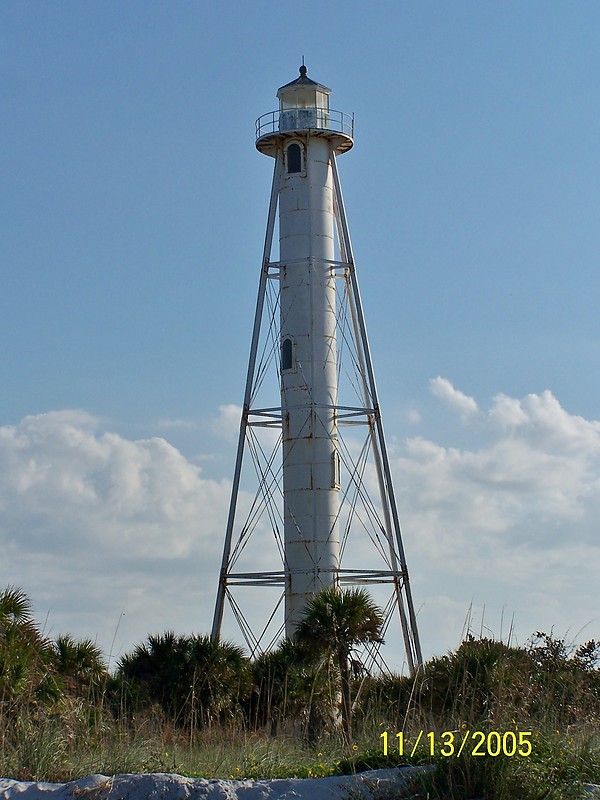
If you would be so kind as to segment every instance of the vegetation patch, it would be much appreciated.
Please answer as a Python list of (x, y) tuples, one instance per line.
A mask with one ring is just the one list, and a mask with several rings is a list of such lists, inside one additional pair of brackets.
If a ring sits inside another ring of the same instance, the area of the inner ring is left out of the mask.
[(9, 588), (0, 593), (0, 775), (23, 780), (69, 781), (92, 773), (176, 772), (192, 777), (249, 779), (339, 775), (390, 767), (429, 766), (412, 774), (404, 790), (394, 789), (394, 797), (519, 800), (580, 797), (584, 783), (600, 783), (600, 646), (593, 640), (575, 649), (551, 634), (537, 633), (520, 649), (490, 638), (467, 637), (456, 651), (429, 661), (415, 676), (369, 675), (361, 665), (357, 648), (381, 641), (382, 615), (364, 591), (327, 591), (315, 596), (294, 639), (284, 639), (274, 651), (249, 659), (239, 646), (200, 635), (153, 634), (120, 660), (113, 674), (108, 671), (103, 655), (91, 640), (77, 640), (66, 633), (53, 641), (42, 634), (33, 617), (30, 599), (19, 589)]

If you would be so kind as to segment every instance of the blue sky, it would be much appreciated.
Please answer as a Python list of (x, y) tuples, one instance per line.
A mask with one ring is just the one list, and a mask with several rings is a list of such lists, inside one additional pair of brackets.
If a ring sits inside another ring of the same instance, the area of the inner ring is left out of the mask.
[(409, 563), (426, 655), (457, 645), (469, 610), (498, 636), (513, 616), (519, 642), (541, 627), (581, 638), (598, 637), (598, 515), (600, 492), (598, 257), (600, 251), (599, 68), (600, 5), (592, 2), (308, 2), (298, 4), (179, 2), (5, 2), (0, 10), (2, 133), (0, 425), (0, 585), (17, 584), (28, 590), (49, 631), (95, 636), (106, 650), (122, 651), (153, 630), (209, 629), (234, 453), (235, 406), (242, 397), (273, 165), (254, 149), (254, 119), (276, 107), (275, 90), (295, 77), (303, 55), (311, 77), (332, 88), (331, 107), (355, 114), (356, 147), (340, 160), (340, 170), (397, 487)]

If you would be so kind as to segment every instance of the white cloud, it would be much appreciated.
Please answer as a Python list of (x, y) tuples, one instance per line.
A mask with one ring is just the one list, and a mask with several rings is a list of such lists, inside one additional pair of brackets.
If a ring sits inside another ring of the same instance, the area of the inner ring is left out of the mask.
[[(479, 446), (474, 449), (460, 446), (446, 447), (422, 438), (410, 438), (394, 453), (393, 466), (404, 528), (410, 570), (425, 596), (424, 616), (427, 620), (427, 594), (444, 586), (453, 602), (472, 594), (480, 605), (507, 606), (521, 626), (521, 641), (537, 627), (556, 625), (557, 631), (582, 627), (599, 613), (591, 595), (600, 565), (598, 525), (600, 506), (600, 423), (569, 414), (549, 391), (517, 399), (498, 394), (488, 411), (479, 411), (478, 425)], [(463, 395), (443, 379), (435, 380), (457, 408)], [(474, 401), (464, 407), (477, 408)]]
[(564, 409), (550, 391), (546, 390), (541, 395), (531, 394), (520, 400), (507, 397), (501, 394), (495, 397), (489, 416), (504, 432), (521, 438), (529, 442), (532, 447), (563, 456), (569, 454), (575, 457), (600, 454), (600, 422), (587, 420), (579, 416), (571, 415)]
[(213, 425), (213, 429), (216, 434), (229, 443), (237, 442), (239, 434), (242, 408), (235, 404), (227, 404), (219, 406), (218, 415), (214, 420)]
[[(128, 648), (151, 632), (168, 629), (210, 631), (230, 494), (230, 482), (214, 480), (162, 438), (130, 440), (106, 430), (98, 419), (82, 411), (60, 411), (25, 418), (17, 425), (0, 428), (0, 585), (17, 584), (32, 595), (41, 621), (48, 612), (48, 628), (54, 635), (63, 629), (82, 636), (97, 636), (107, 653), (118, 624), (115, 651)], [(476, 409), (478, 424), (469, 434), (469, 448), (459, 441), (448, 447), (416, 436), (394, 446), (391, 457), (411, 579), (427, 654), (456, 646), (471, 602), (499, 634), (501, 613), (515, 615), (518, 640), (523, 641), (535, 628), (576, 631), (597, 616), (596, 580), (600, 562), (597, 521), (600, 517), (600, 423), (570, 414), (549, 391), (517, 399), (498, 394), (486, 411), (443, 379), (435, 380), (454, 408)], [(257, 528), (251, 545), (244, 552), (244, 569), (271, 569), (277, 556), (266, 521)], [(240, 407), (222, 406), (218, 420), (222, 433), (237, 437)], [(238, 516), (241, 525), (251, 505), (253, 495), (242, 491)], [(258, 590), (244, 608), (265, 606), (263, 592)], [(235, 625), (226, 621), (225, 635), (236, 635)], [(397, 632), (387, 636), (393, 647)]]
[[(500, 395), (494, 399), (491, 409), (482, 417), (481, 438), (486, 444), (476, 451), (454, 447), (444, 447), (421, 438), (410, 438), (397, 465), (400, 474), (399, 483), (405, 487), (406, 501), (415, 512), (437, 516), (440, 531), (452, 526), (454, 538), (459, 532), (474, 530), (480, 535), (487, 533), (505, 533), (513, 539), (518, 531), (520, 542), (548, 542), (555, 537), (547, 523), (570, 524), (579, 519), (581, 534), (589, 528), (592, 521), (591, 508), (600, 498), (600, 423), (571, 415), (563, 409), (550, 391), (538, 395), (529, 395), (520, 401)], [(537, 530), (525, 530), (534, 517), (537, 521)], [(465, 396), (453, 389), (457, 396)]]
[(458, 411), (463, 419), (466, 419), (477, 415), (479, 410), (476, 401), (471, 397), (466, 395), (458, 390), (446, 379), (439, 376), (429, 381), (430, 388), (433, 394), (451, 407)]
[(407, 417), (408, 421), (412, 424), (417, 424), (421, 422), (421, 414), (418, 410), (413, 408), (407, 412)]
[(33, 540), (55, 553), (58, 545), (55, 529), (60, 529), (58, 540), (67, 548), (78, 547), (84, 542), (92, 542), (99, 551), (108, 550), (117, 544), (128, 544), (132, 549), (123, 551), (122, 558), (173, 558), (188, 555), (197, 542), (198, 528), (205, 531), (222, 524), (214, 512), (228, 494), (228, 485), (201, 478), (199, 468), (191, 464), (173, 447), (160, 437), (131, 442), (114, 433), (99, 433), (97, 420), (81, 412), (54, 412), (24, 419), (18, 426), (0, 428), (0, 503), (3, 509), (2, 535), (15, 536), (18, 522), (21, 540)]
[[(0, 427), (0, 549), (3, 553), (0, 575), (2, 584), (15, 583), (31, 590), (36, 597), (42, 592), (54, 604), (63, 586), (69, 595), (75, 617), (94, 597), (95, 625), (86, 635), (100, 634), (104, 647), (118, 608), (124, 608), (138, 594), (141, 615), (150, 616), (153, 608), (165, 622), (164, 596), (174, 592), (180, 595), (177, 606), (196, 604), (196, 628), (201, 627), (198, 593), (205, 589), (208, 575), (217, 576), (230, 489), (230, 482), (210, 480), (163, 438), (130, 441), (116, 434), (99, 430), (98, 420), (80, 411), (61, 411), (25, 418), (19, 425)], [(145, 636), (147, 623), (138, 618), (138, 637)], [(77, 584), (83, 597), (73, 599)], [(216, 587), (216, 577), (209, 587), (212, 594)]]

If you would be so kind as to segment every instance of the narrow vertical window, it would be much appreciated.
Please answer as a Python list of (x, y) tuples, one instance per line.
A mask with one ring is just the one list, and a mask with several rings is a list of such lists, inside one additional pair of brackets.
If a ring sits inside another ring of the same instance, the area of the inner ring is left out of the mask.
[(302, 151), (300, 145), (294, 142), (289, 145), (286, 152), (287, 154), (287, 174), (298, 173), (302, 171)]
[(340, 457), (337, 449), (332, 452), (332, 477), (331, 488), (339, 489), (341, 485), (340, 462)]
[(293, 365), (293, 344), (291, 338), (288, 337), (283, 340), (281, 348), (281, 370), (283, 371), (292, 369)]

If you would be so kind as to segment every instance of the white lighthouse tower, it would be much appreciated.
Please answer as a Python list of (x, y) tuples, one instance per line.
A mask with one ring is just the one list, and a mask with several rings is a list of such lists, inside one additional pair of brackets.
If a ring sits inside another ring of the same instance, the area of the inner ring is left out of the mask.
[[(276, 160), (231, 500), (213, 626), (213, 637), (219, 638), (227, 598), (253, 651), (264, 647), (266, 631), (283, 601), (283, 623), (280, 629), (292, 635), (310, 598), (322, 588), (350, 584), (391, 584), (392, 596), (386, 612), (398, 611), (410, 671), (422, 662), (421, 652), (370, 355), (335, 158), (353, 147), (353, 117), (329, 108), (330, 89), (310, 79), (303, 64), (298, 78), (278, 89), (279, 109), (257, 119), (256, 149)], [(272, 586), (283, 589), (262, 633), (254, 632), (233, 592), (241, 585)], [(271, 529), (282, 568), (256, 569), (262, 558), (248, 556), (250, 539), (259, 530)], [(258, 485), (255, 498), (242, 522), (237, 519), (245, 450), (251, 456)], [(259, 398), (267, 373), (275, 374), (280, 391), (265, 403)], [(279, 258), (271, 262), (271, 252), (276, 226), (279, 240)], [(353, 552), (361, 567), (345, 567)], [(353, 435), (360, 428), (366, 437), (364, 447)], [(380, 563), (373, 563), (364, 554), (372, 548)], [(248, 569), (240, 569), (239, 561), (245, 549)], [(376, 484), (378, 497), (372, 499), (368, 484)], [(348, 386), (352, 399), (340, 396)], [(266, 446), (258, 437), (266, 433)]]

